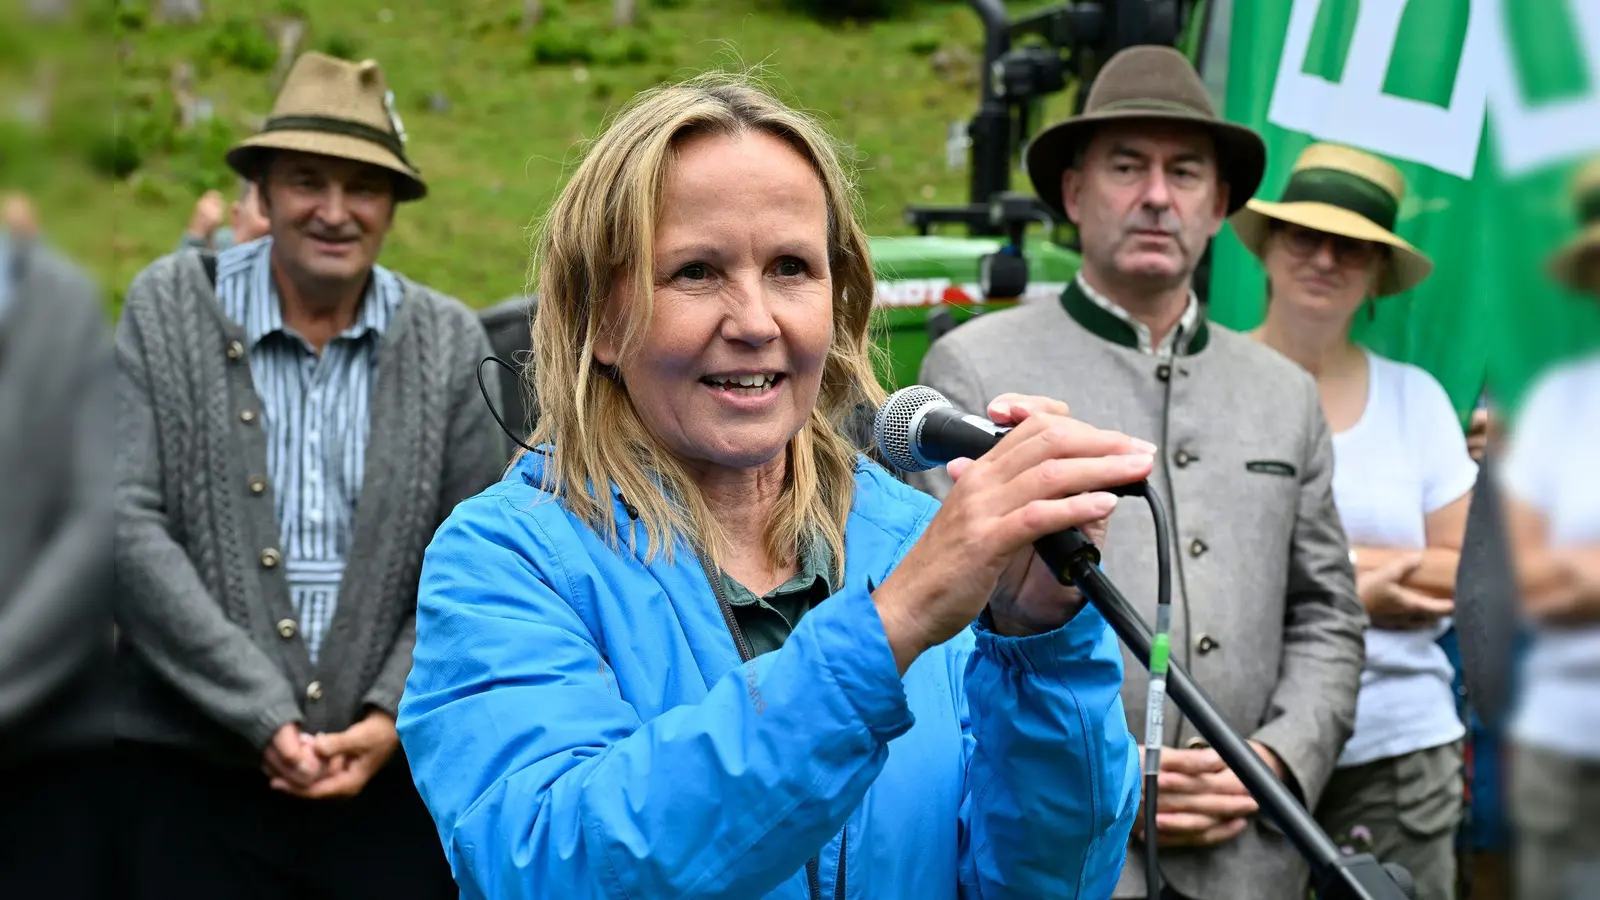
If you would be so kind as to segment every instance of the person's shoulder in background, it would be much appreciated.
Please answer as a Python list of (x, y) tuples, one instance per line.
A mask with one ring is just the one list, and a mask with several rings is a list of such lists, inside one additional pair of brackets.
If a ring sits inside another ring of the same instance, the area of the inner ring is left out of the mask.
[(1247, 334), (1209, 320), (1206, 324), (1209, 344), (1211, 351), (1230, 361), (1233, 366), (1243, 368), (1265, 378), (1287, 380), (1298, 390), (1315, 391), (1315, 379), (1299, 365), (1274, 349)]
[[(1257, 420), (1301, 423), (1323, 417), (1315, 378), (1297, 363), (1249, 335), (1208, 321), (1208, 345), (1200, 352), (1217, 360), (1206, 369), (1229, 381), (1228, 391), (1236, 409), (1264, 411), (1265, 415), (1255, 416)], [(1286, 414), (1292, 410), (1293, 417)]]
[(1014, 306), (991, 311), (978, 315), (951, 329), (938, 338), (930, 347), (930, 351), (941, 346), (964, 349), (1003, 347), (1021, 337), (1036, 334), (1038, 329), (1066, 317), (1056, 301), (1037, 300), (1018, 303)]
[(202, 251), (191, 249), (181, 249), (161, 256), (150, 262), (134, 276), (124, 297), (124, 312), (135, 306), (164, 304), (174, 301), (184, 293), (179, 288), (186, 278), (209, 285), (209, 279), (201, 262)]
[(444, 323), (453, 329), (465, 330), (475, 338), (481, 338), (484, 346), (488, 346), (488, 337), (477, 313), (463, 301), (391, 270), (387, 270), (397, 279), (402, 287), (406, 303), (419, 303), (425, 305), (427, 317), (437, 323)]
[(84, 268), (47, 244), (36, 240), (29, 240), (17, 247), (20, 280), (19, 286), (32, 285), (34, 289), (49, 296), (51, 307), (61, 311), (71, 310), (80, 314), (104, 315), (103, 291)]

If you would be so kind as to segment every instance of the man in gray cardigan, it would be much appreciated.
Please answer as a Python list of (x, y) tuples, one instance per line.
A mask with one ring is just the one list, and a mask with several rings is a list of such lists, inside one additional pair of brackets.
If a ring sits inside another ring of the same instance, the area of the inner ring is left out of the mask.
[(0, 232), (0, 786), (0, 896), (44, 896), (87, 900), (109, 895), (107, 822), (113, 810), (110, 691), (112, 536), (109, 486), (113, 443), (103, 429), (110, 407), (111, 351), (103, 296), (77, 268), (31, 237)]
[[(977, 318), (936, 341), (924, 360), (921, 379), (967, 409), (982, 410), (994, 396), (1010, 391), (1064, 397), (1080, 419), (1157, 442), (1163, 456), (1150, 480), (1168, 506), (1173, 530), (1173, 654), (1217, 704), (1221, 713), (1308, 807), (1313, 807), (1351, 730), (1362, 662), (1364, 617), (1331, 491), (1332, 449), (1314, 383), (1299, 367), (1246, 337), (1207, 323), (1190, 284), (1196, 264), (1226, 215), (1250, 198), (1262, 176), (1266, 151), (1254, 132), (1216, 120), (1204, 88), (1186, 59), (1168, 48), (1137, 47), (1109, 60), (1091, 90), (1084, 115), (1041, 133), (1028, 150), (1028, 169), (1041, 199), (1078, 224), (1084, 254), (1081, 273), (1058, 303), (1035, 303)], [(1308, 869), (1282, 834), (1264, 820), (1238, 780), (1169, 703), (1158, 805), (1163, 898), (1194, 900), (1276, 900), (1305, 896)], [(1127, 501), (1118, 511), (1103, 550), (1105, 570), (1151, 621), (1157, 581), (1154, 537), (1144, 504)], [(1147, 671), (1129, 655), (1123, 697), (1132, 731), (1143, 740)], [(1146, 897), (1143, 842), (1136, 838), (1115, 897)], [(950, 483), (941, 469), (917, 477), (919, 485), (941, 496)]]
[(489, 348), (484, 332), (466, 306), (375, 264), (398, 203), (422, 198), (427, 190), (409, 161), (378, 65), (309, 54), (298, 59), (262, 132), (228, 152), (230, 165), (258, 183), (271, 235), (210, 258), (190, 250), (159, 260), (135, 278), (116, 339), (119, 396), (116, 549), (120, 638), (118, 731), (126, 779), (121, 835), (126, 897), (456, 896), (450, 873), (398, 747), (394, 723), (415, 640), (415, 593), (425, 545), (456, 503), (494, 482), (503, 455), (474, 373)]

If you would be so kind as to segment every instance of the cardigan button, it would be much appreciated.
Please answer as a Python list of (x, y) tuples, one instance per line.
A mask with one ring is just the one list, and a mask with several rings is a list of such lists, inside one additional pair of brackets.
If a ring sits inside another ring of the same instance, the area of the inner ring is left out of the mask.
[(1185, 467), (1196, 458), (1186, 451), (1180, 450), (1175, 454), (1174, 459), (1175, 464), (1180, 468)]
[(276, 626), (279, 634), (284, 640), (292, 639), (295, 635), (297, 631), (296, 623), (291, 619), (286, 618), (279, 621)]
[(323, 698), (323, 688), (319, 681), (313, 681), (306, 687), (306, 695), (307, 699), (314, 702)]
[(274, 569), (281, 562), (281, 555), (279, 551), (273, 548), (266, 548), (261, 551), (260, 556), (260, 562), (263, 568)]
[(247, 408), (240, 411), (238, 415), (242, 423), (249, 424), (253, 423), (256, 419), (257, 415), (255, 411)]
[(235, 340), (228, 343), (226, 350), (226, 355), (229, 360), (236, 361), (243, 357), (245, 350), (244, 345), (239, 341)]
[(1169, 364), (1164, 363), (1157, 366), (1156, 375), (1159, 380), (1165, 382), (1169, 380), (1171, 376), (1172, 368)]
[(267, 482), (265, 478), (261, 476), (250, 476), (247, 483), (249, 491), (253, 494), (260, 495), (264, 493), (267, 486)]
[(1204, 554), (1208, 549), (1207, 543), (1197, 538), (1190, 543), (1189, 551), (1192, 557), (1198, 557)]
[(1202, 634), (1197, 642), (1197, 651), (1203, 655), (1208, 654), (1217, 649), (1219, 645), (1217, 641), (1208, 634)]

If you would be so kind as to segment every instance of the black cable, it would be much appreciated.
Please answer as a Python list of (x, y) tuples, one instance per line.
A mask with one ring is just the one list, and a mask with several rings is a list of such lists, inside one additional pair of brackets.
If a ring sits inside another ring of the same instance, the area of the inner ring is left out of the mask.
[(521, 439), (507, 426), (490, 396), (484, 381), (482, 371), (482, 364), (492, 361), (505, 368), (514, 374), (520, 374), (510, 363), (496, 356), (489, 356), (481, 360), (476, 368), (476, 375), (480, 391), (494, 419), (502, 430), (506, 434), (521, 448), (530, 452), (540, 452), (535, 448), (530, 446)]
[(1160, 897), (1162, 880), (1159, 867), (1157, 816), (1160, 756), (1164, 733), (1166, 662), (1171, 616), (1170, 538), (1166, 510), (1155, 488), (1146, 480), (1141, 483), (1139, 492), (1149, 507), (1156, 532), (1156, 551), (1158, 574), (1156, 627), (1152, 648), (1150, 686), (1147, 699), (1144, 793), (1145, 857), (1147, 897)]

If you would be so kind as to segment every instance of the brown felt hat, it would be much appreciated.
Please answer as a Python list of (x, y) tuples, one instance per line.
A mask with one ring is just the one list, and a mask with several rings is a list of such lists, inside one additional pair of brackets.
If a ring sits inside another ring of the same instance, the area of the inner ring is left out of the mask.
[(1390, 248), (1388, 262), (1376, 288), (1376, 296), (1389, 296), (1409, 290), (1432, 274), (1433, 264), (1428, 257), (1394, 232), (1407, 188), (1402, 173), (1390, 163), (1364, 151), (1333, 144), (1323, 143), (1310, 145), (1298, 158), (1281, 197), (1275, 202), (1253, 199), (1231, 218), (1233, 227), (1242, 244), (1258, 258), (1263, 258), (1273, 219), (1330, 234), (1380, 244)]
[(1590, 292), (1600, 296), (1600, 242), (1600, 158), (1580, 169), (1572, 185), (1572, 198), (1580, 231), (1553, 255), (1549, 264), (1550, 273), (1561, 283), (1576, 290)]
[(289, 150), (347, 159), (379, 166), (395, 174), (395, 199), (401, 202), (420, 199), (428, 192), (418, 170), (405, 155), (406, 136), (380, 65), (375, 61), (350, 62), (316, 52), (301, 54), (292, 67), (261, 132), (240, 142), (226, 153), (226, 161), (238, 174), (251, 179), (257, 177), (265, 157), (273, 150)]
[(1230, 187), (1228, 214), (1242, 207), (1258, 188), (1266, 166), (1266, 147), (1260, 136), (1250, 129), (1220, 119), (1200, 77), (1186, 57), (1170, 46), (1140, 45), (1122, 50), (1105, 63), (1090, 88), (1083, 113), (1040, 132), (1027, 147), (1025, 166), (1039, 198), (1060, 216), (1066, 216), (1061, 194), (1062, 177), (1082, 145), (1090, 139), (1096, 127), (1107, 122), (1173, 122), (1199, 125), (1213, 135), (1221, 178)]

